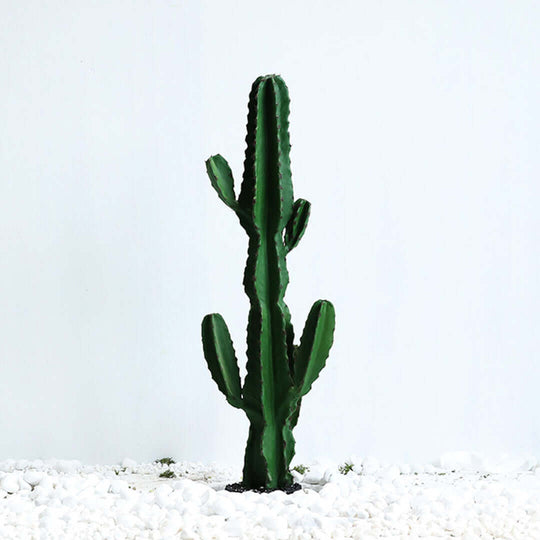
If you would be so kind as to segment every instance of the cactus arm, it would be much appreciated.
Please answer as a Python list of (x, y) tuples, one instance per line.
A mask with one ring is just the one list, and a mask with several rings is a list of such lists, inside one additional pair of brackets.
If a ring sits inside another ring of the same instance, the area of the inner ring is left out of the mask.
[(295, 384), (301, 397), (307, 394), (324, 366), (333, 342), (335, 323), (335, 311), (333, 306), (329, 301), (319, 300), (313, 305), (308, 316), (295, 359), (295, 370), (294, 374)]
[(307, 226), (310, 214), (310, 209), (311, 205), (307, 200), (299, 199), (295, 201), (293, 208), (293, 213), (285, 229), (284, 241), (287, 252), (290, 252), (293, 248), (297, 246), (303, 235)]
[(211, 182), (219, 197), (223, 202), (233, 210), (237, 211), (238, 207), (234, 191), (234, 182), (231, 170), (226, 160), (220, 155), (218, 154), (210, 157), (206, 162), (206, 170)]
[(221, 315), (217, 314), (211, 314), (204, 317), (202, 324), (202, 338), (204, 354), (211, 374), (219, 389), (225, 396), (228, 402), (233, 406), (237, 408), (243, 408), (239, 370), (231, 338), (226, 324)]

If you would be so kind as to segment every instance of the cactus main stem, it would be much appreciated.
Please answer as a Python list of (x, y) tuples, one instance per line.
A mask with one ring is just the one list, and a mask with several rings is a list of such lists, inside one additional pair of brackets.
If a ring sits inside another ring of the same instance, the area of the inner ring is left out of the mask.
[(287, 123), (281, 116), (281, 97), (278, 85), (271, 78), (255, 81), (248, 120), (248, 147), (246, 153), (246, 166), (240, 203), (249, 201), (250, 219), (246, 228), (249, 235), (248, 259), (245, 273), (244, 286), (250, 301), (250, 309), (247, 340), (248, 344), (247, 374), (243, 392), (247, 408), (258, 412), (249, 416), (252, 424), (244, 462), (244, 484), (248, 487), (261, 486), (261, 455), (266, 469), (265, 486), (278, 487), (291, 483), (284, 453), (285, 444), (283, 428), (287, 414), (288, 391), (292, 383), (289, 371), (287, 340), (287, 326), (290, 322), (290, 316), (283, 300), (288, 281), (283, 240), (283, 231), (290, 216), (292, 205), (292, 187), (288, 163), (284, 167), (280, 129)]

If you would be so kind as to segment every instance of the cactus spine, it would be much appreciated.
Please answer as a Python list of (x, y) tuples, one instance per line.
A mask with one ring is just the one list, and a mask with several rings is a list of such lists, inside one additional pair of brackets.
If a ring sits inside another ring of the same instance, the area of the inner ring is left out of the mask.
[(218, 195), (237, 215), (249, 238), (248, 257), (243, 282), (250, 304), (247, 332), (247, 374), (242, 387), (236, 356), (227, 326), (220, 314), (209, 314), (202, 321), (202, 337), (204, 353), (211, 375), (230, 404), (244, 410), (250, 422), (249, 434), (245, 455), (242, 485), (247, 488), (281, 488), (289, 486), (292, 482), (289, 466), (294, 454), (294, 438), (292, 432), (297, 422), (302, 398), (309, 390), (325, 364), (333, 341), (335, 318), (334, 309), (330, 301), (320, 300), (315, 302), (308, 316), (299, 346), (293, 344), (294, 333), (289, 310), (284, 301), (284, 294), (289, 281), (285, 257), (300, 241), (309, 220), (310, 203), (300, 198), (294, 202), (289, 156), (290, 146), (288, 129), (289, 99), (287, 87), (280, 76), (271, 75), (257, 78), (250, 92), (243, 180), (238, 200), (235, 196), (232, 173), (225, 159), (217, 154), (206, 161), (207, 172)]

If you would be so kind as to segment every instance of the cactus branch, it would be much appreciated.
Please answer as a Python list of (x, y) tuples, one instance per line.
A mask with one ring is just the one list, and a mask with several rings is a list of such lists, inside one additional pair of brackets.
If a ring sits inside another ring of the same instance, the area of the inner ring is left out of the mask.
[(297, 246), (303, 235), (307, 226), (309, 218), (311, 205), (307, 200), (299, 199), (295, 201), (293, 208), (293, 213), (285, 229), (284, 241), (287, 251), (290, 252), (293, 248)]
[(221, 392), (225, 395), (228, 402), (235, 407), (239, 408), (243, 408), (243, 404), (241, 396), (241, 385), (238, 364), (230, 335), (225, 322), (220, 314), (210, 314), (203, 319), (202, 326), (202, 337), (204, 354), (211, 374)]
[(221, 200), (235, 211), (239, 207), (235, 197), (234, 188), (234, 182), (231, 170), (226, 160), (220, 155), (219, 154), (210, 157), (206, 162), (206, 166), (207, 172), (213, 186)]
[(301, 396), (308, 393), (312, 385), (325, 365), (330, 349), (332, 345), (335, 325), (335, 313), (333, 305), (329, 301), (319, 300), (312, 307), (308, 316), (295, 359), (295, 384), (299, 390)]

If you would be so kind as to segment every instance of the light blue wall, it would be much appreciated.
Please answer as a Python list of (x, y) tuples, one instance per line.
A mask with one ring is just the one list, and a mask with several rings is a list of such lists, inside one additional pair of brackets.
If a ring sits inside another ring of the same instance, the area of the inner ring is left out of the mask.
[(327, 367), (305, 402), (297, 433), (299, 460), (372, 454), (382, 459), (421, 461), (452, 449), (540, 454), (539, 352), (540, 288), (540, 108), (539, 5), (534, 2), (251, 2), (112, 2), (95, 7), (86, 2), (15, 3), (4, 9), (0, 27), (0, 383), (0, 457), (65, 457), (110, 463), (128, 455), (141, 460), (170, 454), (180, 459), (241, 463), (247, 425), (241, 412), (228, 406), (207, 373), (199, 340), (199, 324), (204, 313), (220, 311), (228, 321), (243, 368), (248, 304), (241, 285), (247, 240), (233, 213), (218, 200), (204, 174), (204, 158), (219, 151), (229, 160), (239, 185), (243, 160), (247, 97), (252, 80), (261, 73), (280, 72), (290, 86), (293, 177), (296, 195), (312, 201), (312, 219), (301, 245), (289, 256), (290, 286), (286, 297), (299, 334), (312, 301), (320, 297), (334, 301), (337, 313), (336, 342)]

